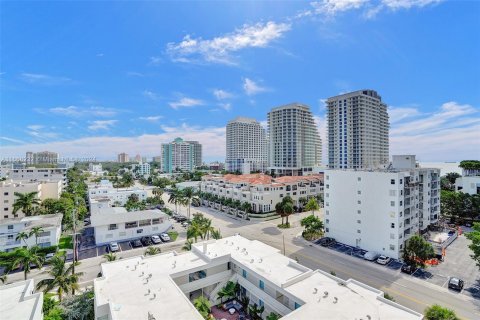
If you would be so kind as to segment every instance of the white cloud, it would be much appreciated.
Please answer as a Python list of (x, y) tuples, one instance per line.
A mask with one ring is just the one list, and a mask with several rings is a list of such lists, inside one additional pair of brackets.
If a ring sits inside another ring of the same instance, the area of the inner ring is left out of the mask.
[(322, 0), (324, 1), (312, 2), (311, 5), (313, 8), (315, 14), (320, 14), (329, 16), (333, 16), (341, 12), (349, 11), (351, 10), (358, 9), (366, 5), (370, 0)]
[(146, 97), (152, 100), (158, 100), (159, 98), (159, 97), (155, 92), (148, 90), (144, 90), (142, 94)]
[(421, 114), (418, 109), (410, 107), (399, 107), (397, 108), (393, 107), (389, 107), (388, 110), (389, 117), (390, 119), (390, 123), (394, 123), (399, 122), (405, 119), (415, 117), (420, 115)]
[(118, 122), (118, 120), (94, 120), (96, 121), (92, 121), (88, 122), (91, 124), (88, 127), (88, 129), (93, 131), (100, 130), (108, 130)]
[(183, 97), (178, 100), (179, 101), (170, 102), (169, 105), (171, 107), (174, 109), (176, 109), (184, 107), (192, 107), (204, 105), (204, 103), (202, 100), (185, 97)]
[(156, 122), (162, 118), (163, 118), (163, 116), (157, 115), (158, 116), (154, 116), (140, 117), (137, 119), (142, 120), (150, 122)]
[(22, 144), (26, 142), (21, 140), (16, 139), (3, 136), (0, 136), (0, 139), (3, 140), (17, 144)]
[(28, 125), (27, 127), (29, 130), (36, 131), (43, 129), (45, 127), (42, 125)]
[(445, 0), (381, 0), (381, 4), (393, 10), (402, 9), (409, 9), (413, 7), (424, 7), (430, 5), (439, 3)]
[(55, 107), (47, 109), (36, 109), (37, 112), (43, 113), (47, 113), (69, 117), (76, 117), (74, 118), (83, 117), (97, 116), (102, 117), (111, 117), (119, 113), (121, 111), (113, 108), (99, 107), (90, 107), (86, 108), (74, 106), (69, 106), (67, 107)]
[(150, 56), (149, 63), (151, 65), (158, 65), (162, 63), (162, 58), (157, 56), (152, 56), (151, 58)]
[[(50, 131), (46, 131), (49, 129), (45, 127), (46, 126), (36, 124), (32, 125), (28, 125), (27, 128), (26, 133), (39, 141), (43, 141), (53, 139), (59, 137), (58, 133)], [(54, 129), (56, 128), (52, 128), (50, 129)]]
[(255, 95), (259, 93), (264, 92), (268, 90), (267, 88), (261, 86), (252, 80), (248, 78), (245, 78), (244, 81), (243, 88), (246, 94), (250, 96), (253, 95)]
[(73, 81), (71, 79), (66, 77), (54, 76), (43, 74), (26, 73), (22, 73), (19, 78), (26, 82), (33, 84), (48, 85), (59, 85), (69, 83)]
[(234, 95), (231, 93), (227, 91), (220, 89), (214, 89), (213, 92), (213, 94), (217, 100), (232, 99)]
[(219, 106), (219, 107), (227, 111), (230, 111), (232, 107), (230, 103), (221, 103), (217, 105)]
[(146, 76), (144, 74), (139, 72), (130, 71), (128, 72), (127, 73), (128, 76), (137, 77), (142, 77)]
[(287, 23), (278, 23), (271, 21), (265, 23), (258, 23), (251, 25), (246, 24), (231, 33), (208, 40), (200, 38), (193, 38), (187, 34), (180, 43), (167, 43), (167, 53), (173, 61), (182, 62), (193, 62), (204, 61), (213, 63), (234, 64), (231, 54), (246, 48), (262, 47), (267, 47), (271, 42), (279, 38), (286, 32), (290, 30), (291, 25)]

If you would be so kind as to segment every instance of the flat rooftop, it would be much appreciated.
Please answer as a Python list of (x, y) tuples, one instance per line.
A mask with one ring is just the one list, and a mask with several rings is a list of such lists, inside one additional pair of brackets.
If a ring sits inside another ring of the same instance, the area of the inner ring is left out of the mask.
[(3, 320), (23, 319), (27, 320), (32, 319), (40, 319), (37, 313), (41, 312), (43, 301), (43, 292), (32, 294), (34, 288), (34, 281), (30, 279), (26, 281), (21, 281), (0, 287), (0, 318)]
[(30, 229), (34, 227), (40, 227), (44, 228), (57, 226), (61, 225), (62, 220), (63, 216), (62, 214), (52, 214), (48, 215), (42, 215), (26, 217), (18, 218), (13, 218), (3, 219), (0, 223), (0, 225), (4, 225), (24, 223), (26, 229)]

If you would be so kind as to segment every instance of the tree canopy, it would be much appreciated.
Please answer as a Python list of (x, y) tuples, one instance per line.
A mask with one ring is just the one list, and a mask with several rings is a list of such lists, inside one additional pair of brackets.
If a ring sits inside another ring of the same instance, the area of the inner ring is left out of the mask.
[(472, 253), (471, 257), (476, 261), (478, 267), (480, 268), (480, 223), (474, 223), (473, 227), (473, 231), (465, 234), (466, 238), (470, 240), (472, 243), (468, 246)]

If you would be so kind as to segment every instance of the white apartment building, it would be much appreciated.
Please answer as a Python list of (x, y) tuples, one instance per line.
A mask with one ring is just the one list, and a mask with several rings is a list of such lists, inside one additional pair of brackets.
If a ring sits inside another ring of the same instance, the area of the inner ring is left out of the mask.
[(376, 252), (396, 259), (401, 258), (405, 243), (413, 234), (424, 234), (427, 230), (428, 226), (437, 222), (440, 214), (440, 169), (416, 168), (415, 156), (393, 156), (393, 164), (387, 169), (369, 170), (335, 169), (325, 170), (325, 208), (324, 223), (326, 236), (334, 238), (339, 242), (366, 250)]
[[(57, 245), (61, 236), (62, 218), (62, 214), (56, 214), (52, 215), (43, 215), (12, 219), (5, 219), (0, 221), (0, 251), (10, 251), (25, 246), (30, 247), (37, 244), (41, 247), (45, 247)], [(33, 235), (24, 241), (25, 240), (16, 240), (18, 233), (23, 232), (29, 233), (34, 227), (41, 227), (44, 231), (38, 236), (37, 240)]]
[(124, 206), (131, 194), (136, 194), (140, 201), (146, 200), (148, 195), (146, 190), (134, 187), (132, 188), (114, 188), (112, 183), (107, 180), (101, 180), (100, 184), (90, 185), (88, 187), (88, 195), (89, 203), (91, 207), (91, 211), (93, 210), (92, 203), (102, 199), (108, 199), (111, 206)]
[(25, 181), (40, 181), (51, 180), (49, 181), (61, 180), (64, 187), (67, 185), (67, 180), (66, 176), (67, 168), (36, 168), (30, 167), (28, 168), (18, 168), (11, 170), (10, 175), (10, 179), (14, 180)]
[(57, 164), (59, 159), (59, 154), (55, 152), (44, 151), (40, 152), (32, 152), (28, 151), (30, 152), (26, 152), (26, 165), (41, 164)]
[(274, 108), (268, 113), (269, 156), (269, 169), (273, 174), (278, 176), (285, 175), (297, 176), (298, 175), (305, 175), (312, 172), (313, 168), (321, 165), (322, 153), (321, 140), (312, 113), (307, 105), (296, 103), (286, 105)]
[(242, 202), (249, 202), (254, 213), (266, 213), (274, 211), (277, 203), (282, 201), (282, 197), (289, 196), (294, 200), (294, 205), (299, 206), (299, 197), (308, 198), (323, 193), (323, 174), (303, 176), (286, 176), (275, 178), (261, 173), (259, 174), (237, 175), (232, 174), (220, 175), (203, 176), (200, 188), (202, 192), (216, 195), (220, 198), (224, 197)]
[(178, 170), (187, 171), (193, 171), (196, 167), (200, 167), (202, 164), (202, 145), (195, 141), (185, 141), (181, 138), (176, 138), (172, 143), (162, 144), (162, 159), (161, 168), (164, 173), (171, 173)]
[(148, 210), (129, 212), (124, 207), (110, 207), (107, 205), (92, 213), (91, 218), (91, 226), (94, 227), (95, 241), (97, 245), (106, 244), (112, 242), (119, 242), (162, 233), (168, 231), (172, 225), (167, 215), (159, 210)]
[(23, 217), (24, 213), (20, 210), (13, 214), (13, 206), (17, 197), (15, 196), (15, 192), (25, 194), (23, 193), (37, 192), (37, 198), (42, 201), (49, 198), (54, 199), (59, 199), (63, 189), (62, 181), (58, 180), (52, 181), (21, 181), (8, 180), (0, 182), (0, 220)]
[(4, 165), (0, 165), (0, 179), (4, 178), (8, 179), (10, 174), (11, 170), (13, 170), (13, 164), (6, 164)]
[(459, 192), (467, 193), (471, 195), (480, 194), (480, 175), (478, 176), (463, 176), (456, 179), (455, 184), (455, 190)]
[(126, 163), (130, 162), (129, 155), (126, 153), (121, 153), (119, 154), (118, 154), (117, 158), (117, 162), (122, 163)]
[(132, 164), (131, 169), (133, 173), (137, 176), (141, 176), (141, 177), (145, 176), (149, 176), (151, 172), (151, 167), (149, 163), (141, 163), (137, 164)]
[(389, 157), (389, 118), (386, 104), (382, 102), (381, 96), (374, 90), (360, 90), (329, 98), (327, 101), (328, 149), (328, 156), (329, 168), (335, 169), (350, 168), (356, 169), (365, 168), (378, 168), (388, 163)]
[(93, 163), (89, 163), (88, 171), (93, 175), (95, 176), (99, 175), (103, 175), (104, 170), (103, 172), (102, 164), (100, 163), (97, 164)]
[(101, 264), (102, 277), (94, 279), (95, 301), (94, 299), (95, 318), (99, 320), (132, 319), (165, 319), (199, 320), (203, 318), (192, 304), (193, 300), (201, 295), (205, 296), (214, 305), (219, 304), (218, 292), (229, 280), (240, 285), (239, 297), (248, 297), (251, 304), (264, 307), (263, 320), (273, 311), (285, 320), (302, 319), (395, 319), (409, 320), (424, 318), (421, 314), (384, 298), (383, 292), (352, 279), (346, 281), (319, 270), (314, 271), (281, 254), (279, 250), (256, 240), (251, 241), (238, 235), (218, 240), (213, 240), (193, 244), (191, 251), (182, 253), (170, 252), (148, 257), (139, 256)]
[(43, 320), (43, 313), (42, 309), (43, 305), (43, 292), (39, 292), (35, 293), (35, 286), (33, 278), (28, 280), (15, 282), (10, 284), (1, 286), (0, 289), (0, 312), (2, 320), (15, 320), (19, 319), (26, 320)]
[(266, 130), (261, 126), (259, 122), (254, 119), (242, 117), (238, 117), (233, 120), (229, 121), (226, 128), (226, 170), (230, 172), (240, 172), (243, 174), (248, 174), (251, 172), (266, 172), (268, 165), (268, 151), (266, 134)]

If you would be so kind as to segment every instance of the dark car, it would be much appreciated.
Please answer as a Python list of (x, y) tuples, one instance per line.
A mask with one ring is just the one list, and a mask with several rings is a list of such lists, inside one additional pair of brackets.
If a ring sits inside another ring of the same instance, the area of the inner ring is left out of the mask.
[(143, 245), (147, 246), (152, 244), (152, 242), (150, 238), (151, 237), (142, 237), (140, 240)]
[(407, 273), (408, 274), (412, 274), (416, 269), (415, 267), (409, 264), (403, 264), (401, 268), (401, 272)]
[(136, 239), (132, 241), (131, 244), (133, 248), (142, 247), (142, 242), (138, 239)]
[(328, 247), (335, 244), (336, 242), (334, 238), (326, 237), (317, 241), (317, 245), (318, 244), (324, 247)]
[(453, 277), (449, 280), (448, 284), (448, 288), (451, 289), (455, 290), (460, 291), (463, 289), (464, 285), (464, 281), (458, 278)]

